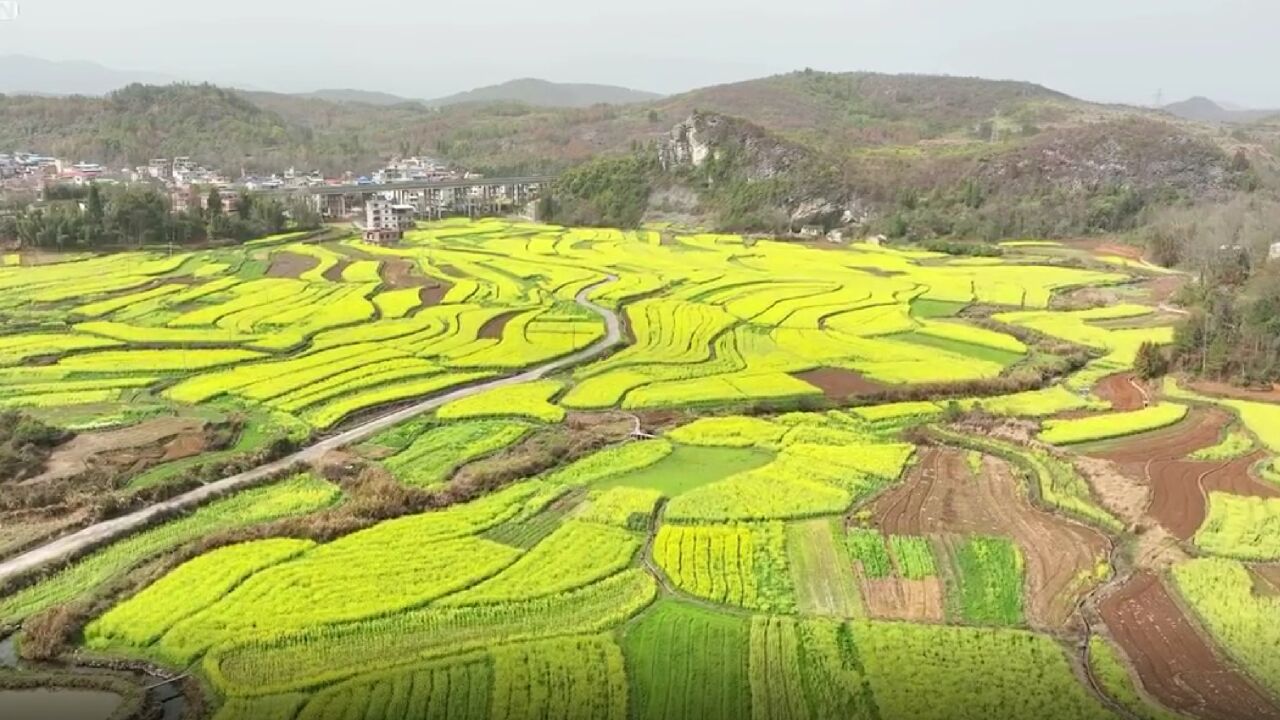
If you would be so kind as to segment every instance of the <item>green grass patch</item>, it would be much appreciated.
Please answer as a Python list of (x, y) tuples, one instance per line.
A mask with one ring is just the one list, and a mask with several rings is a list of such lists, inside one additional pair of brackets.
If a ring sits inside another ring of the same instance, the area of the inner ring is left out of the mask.
[(864, 576), (868, 578), (884, 578), (890, 576), (893, 572), (893, 566), (887, 550), (883, 536), (876, 530), (856, 528), (850, 530), (847, 537), (847, 547), (853, 560), (861, 562)]
[(1024, 561), (1016, 545), (1008, 539), (995, 537), (974, 537), (965, 539), (955, 551), (955, 564), (958, 571), (955, 589), (956, 605), (965, 621), (978, 624), (1010, 626), (1020, 624), (1023, 619), (1023, 587)]
[(626, 631), (622, 643), (630, 686), (630, 717), (640, 720), (707, 719), (740, 720), (750, 717), (751, 686), (748, 673), (750, 623), (745, 619), (670, 600), (661, 600), (638, 619)]
[(910, 311), (912, 316), (923, 319), (946, 318), (955, 316), (967, 307), (968, 303), (926, 299), (917, 299), (911, 302)]
[(627, 487), (656, 489), (668, 497), (674, 497), (689, 491), (732, 476), (762, 467), (774, 459), (774, 454), (764, 450), (745, 448), (700, 447), (676, 445), (671, 453), (653, 465), (612, 477), (595, 484), (594, 488)]
[(937, 567), (931, 546), (928, 540), (922, 537), (892, 535), (889, 542), (898, 572), (899, 576), (906, 579), (918, 580), (937, 576)]
[(1024, 360), (1025, 355), (995, 348), (922, 333), (911, 332), (886, 336), (889, 339), (932, 348), (974, 359), (997, 363), (1003, 366), (1008, 366)]

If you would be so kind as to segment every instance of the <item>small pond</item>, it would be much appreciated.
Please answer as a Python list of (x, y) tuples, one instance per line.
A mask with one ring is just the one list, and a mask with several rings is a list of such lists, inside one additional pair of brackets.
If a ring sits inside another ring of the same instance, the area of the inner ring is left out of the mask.
[(47, 689), (0, 690), (0, 716), (8, 720), (105, 720), (113, 714), (122, 701), (121, 697), (113, 693), (96, 690), (61, 688)]

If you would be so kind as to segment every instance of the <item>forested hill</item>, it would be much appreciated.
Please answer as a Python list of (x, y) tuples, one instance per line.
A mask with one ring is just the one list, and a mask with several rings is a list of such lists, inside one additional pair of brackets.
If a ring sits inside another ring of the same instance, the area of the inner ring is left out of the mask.
[[(797, 185), (792, 170), (748, 183), (738, 159), (674, 173), (643, 170), (644, 187), (602, 188), (606, 194), (639, 197), (649, 212), (651, 197), (678, 198), (673, 210), (718, 223), (726, 218), (740, 229), (773, 229), (780, 214), (725, 212), (735, 204), (794, 209), (838, 198), (843, 210), (866, 214), (883, 230), (912, 235), (1054, 235), (1128, 229), (1149, 206), (1217, 199), (1256, 184), (1272, 136), (1246, 127), (1225, 131), (1153, 111), (1090, 104), (1031, 83), (951, 77), (806, 71), (703, 89), (640, 103), (552, 109), (513, 102), (471, 102), (435, 109), (416, 103), (377, 105), (280, 94), (225, 90), (208, 85), (130, 86), (104, 98), (0, 97), (0, 149), (33, 149), (66, 157), (134, 165), (158, 155), (187, 155), (228, 170), (277, 170), (290, 165), (327, 171), (366, 170), (394, 154), (430, 154), (488, 174), (564, 171), (596, 158), (622, 156), (653, 164), (675, 129), (699, 115), (733, 118), (752, 131), (738, 138), (719, 138), (726, 148), (753, 148), (762, 138), (823, 159), (816, 189), (812, 177)], [(706, 193), (713, 180), (734, 191)], [(800, 163), (793, 170), (814, 173), (815, 163)], [(605, 213), (599, 222), (621, 221), (622, 217)]]

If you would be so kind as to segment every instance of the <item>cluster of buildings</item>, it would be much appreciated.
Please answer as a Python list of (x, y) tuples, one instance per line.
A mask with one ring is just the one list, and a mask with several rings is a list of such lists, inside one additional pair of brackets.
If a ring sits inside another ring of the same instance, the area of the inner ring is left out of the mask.
[(112, 168), (98, 163), (75, 161), (28, 152), (0, 153), (0, 191), (28, 191), (38, 196), (43, 188), (50, 185), (83, 185), (91, 183), (144, 183), (168, 192), (176, 209), (189, 208), (196, 196), (207, 196), (209, 188), (217, 188), (232, 206), (240, 192), (285, 191), (356, 185), (378, 185), (402, 182), (443, 182), (480, 177), (473, 174), (455, 170), (440, 162), (426, 157), (395, 158), (371, 174), (359, 175), (350, 171), (329, 178), (317, 170), (305, 171), (293, 168), (267, 175), (243, 172), (234, 180), (221, 171), (209, 168), (186, 156), (151, 159), (146, 165), (129, 168)]
[(268, 175), (242, 173), (234, 180), (185, 156), (152, 159), (144, 166), (116, 170), (92, 162), (73, 162), (32, 153), (0, 154), (0, 198), (16, 191), (39, 202), (48, 198), (46, 188), (94, 183), (144, 184), (168, 195), (174, 212), (204, 211), (215, 196), (220, 200), (224, 214), (237, 211), (242, 195), (249, 192), (308, 202), (317, 213), (329, 220), (350, 220), (356, 223), (371, 243), (395, 243), (417, 218), (435, 219), (451, 215), (484, 215), (533, 212), (539, 192), (552, 178), (543, 177), (486, 179), (478, 174), (457, 170), (428, 157), (398, 157), (366, 176), (347, 171), (336, 177), (293, 168)]

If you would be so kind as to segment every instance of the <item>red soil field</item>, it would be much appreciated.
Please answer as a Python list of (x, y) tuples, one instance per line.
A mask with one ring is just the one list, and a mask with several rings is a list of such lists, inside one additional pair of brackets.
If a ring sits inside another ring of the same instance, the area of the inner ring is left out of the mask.
[(850, 370), (837, 368), (822, 368), (795, 374), (792, 376), (818, 388), (830, 399), (841, 400), (854, 396), (871, 394), (883, 391), (892, 387), (868, 379), (859, 373)]
[(927, 448), (905, 481), (872, 504), (873, 522), (885, 534), (929, 535), (952, 534), (984, 534), (1010, 537), (1018, 544), (1026, 560), (1027, 618), (1034, 627), (1058, 629), (1071, 625), (1077, 603), (1092, 587), (1079, 579), (1090, 574), (1108, 551), (1107, 540), (1097, 531), (1032, 506), (1018, 477), (1006, 462), (988, 457), (984, 459), (983, 471), (975, 478), (964, 452), (948, 448)]
[(1203, 522), (1207, 512), (1207, 493), (1226, 492), (1244, 496), (1280, 497), (1280, 490), (1253, 477), (1249, 470), (1262, 456), (1258, 454), (1230, 461), (1193, 461), (1185, 459), (1191, 453), (1217, 443), (1223, 429), (1231, 420), (1230, 414), (1218, 409), (1196, 409), (1181, 423), (1171, 428), (1111, 443), (1102, 451), (1093, 454), (1097, 457), (1115, 462), (1127, 476), (1146, 482), (1152, 488), (1148, 514), (1181, 541), (1191, 538)]
[(1129, 412), (1139, 410), (1146, 406), (1146, 398), (1132, 373), (1122, 373), (1105, 378), (1098, 383), (1094, 390), (1099, 397), (1111, 403), (1115, 412)]
[(1135, 575), (1101, 603), (1100, 610), (1106, 626), (1135, 668), (1144, 688), (1167, 707), (1209, 720), (1242, 720), (1260, 718), (1280, 718), (1280, 710), (1246, 676), (1220, 657), (1198, 629), (1185, 615), (1171, 594), (1155, 574), (1144, 572)]

